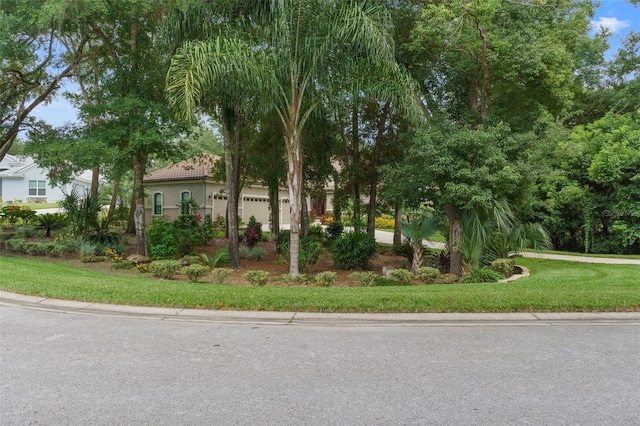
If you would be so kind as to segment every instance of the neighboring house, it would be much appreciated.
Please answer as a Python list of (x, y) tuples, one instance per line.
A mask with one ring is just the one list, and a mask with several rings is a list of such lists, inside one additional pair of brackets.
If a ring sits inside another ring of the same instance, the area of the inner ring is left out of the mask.
[[(169, 221), (175, 220), (179, 215), (179, 205), (181, 200), (192, 198), (200, 205), (200, 212), (203, 216), (209, 214), (215, 219), (218, 215), (224, 217), (226, 213), (227, 204), (226, 187), (224, 183), (215, 182), (212, 177), (212, 167), (221, 158), (207, 153), (146, 174), (144, 178), (144, 186), (147, 199), (145, 203), (146, 208), (145, 217), (146, 223), (150, 223), (153, 217), (161, 217)], [(239, 199), (238, 216), (246, 223), (252, 215), (260, 222), (266, 225), (270, 222), (270, 212), (268, 190), (267, 186), (257, 185), (249, 185), (242, 188)], [(280, 188), (279, 195), (280, 225), (290, 225), (289, 195), (287, 188)]]
[(75, 188), (82, 194), (89, 190), (91, 183), (90, 171), (86, 171), (73, 178), (71, 182), (65, 185), (52, 185), (47, 175), (47, 170), (39, 167), (31, 157), (6, 155), (0, 163), (0, 199), (4, 202), (58, 202), (64, 198), (64, 193), (69, 193)]

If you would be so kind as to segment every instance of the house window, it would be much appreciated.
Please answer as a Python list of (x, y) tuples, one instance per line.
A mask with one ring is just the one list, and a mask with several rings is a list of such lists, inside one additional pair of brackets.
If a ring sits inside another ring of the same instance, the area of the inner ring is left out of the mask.
[(153, 199), (153, 214), (156, 215), (162, 215), (163, 201), (163, 194), (161, 193), (155, 193)]
[(180, 195), (181, 205), (180, 203), (181, 210), (181, 214), (185, 215), (187, 214), (191, 214), (191, 208), (189, 204), (186, 203), (191, 199), (191, 193), (188, 191), (182, 191)]
[(29, 190), (28, 195), (31, 196), (46, 196), (46, 181), (42, 180), (43, 181), (37, 180), (30, 180), (29, 183)]

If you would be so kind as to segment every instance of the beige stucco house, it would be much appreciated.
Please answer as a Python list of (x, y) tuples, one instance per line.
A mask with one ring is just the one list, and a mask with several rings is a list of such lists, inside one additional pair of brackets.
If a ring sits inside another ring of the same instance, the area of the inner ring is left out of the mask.
[[(220, 157), (208, 154), (204, 154), (149, 173), (144, 178), (144, 186), (147, 199), (145, 203), (146, 207), (146, 223), (151, 223), (152, 218), (161, 217), (169, 221), (175, 220), (179, 214), (179, 204), (183, 199), (193, 198), (201, 207), (199, 212), (203, 216), (209, 213), (214, 219), (219, 215), (224, 217), (226, 213), (227, 199), (224, 183), (215, 182), (212, 177), (212, 168), (214, 164)], [(266, 225), (270, 220), (270, 213), (268, 193), (267, 187), (259, 185), (249, 185), (242, 188), (239, 199), (238, 215), (245, 223), (254, 215), (256, 220)], [(286, 188), (281, 188), (279, 194), (279, 217), (281, 226), (290, 224), (289, 203), (289, 196)]]

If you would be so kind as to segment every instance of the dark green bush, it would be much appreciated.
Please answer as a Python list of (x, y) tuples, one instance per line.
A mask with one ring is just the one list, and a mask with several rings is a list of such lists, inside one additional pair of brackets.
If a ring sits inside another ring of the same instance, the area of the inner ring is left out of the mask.
[(208, 271), (208, 267), (198, 264), (192, 264), (184, 268), (184, 271), (190, 281), (194, 282), (198, 282), (200, 278), (204, 276)]
[(329, 249), (333, 255), (333, 261), (337, 267), (345, 269), (369, 269), (369, 260), (377, 254), (377, 245), (374, 238), (365, 233), (347, 232), (335, 240)]
[(325, 231), (326, 237), (329, 241), (332, 241), (336, 239), (341, 236), (344, 230), (344, 225), (339, 221), (332, 221), (332, 222), (328, 224)]
[(417, 277), (423, 282), (429, 284), (427, 283), (432, 283), (441, 275), (439, 270), (437, 268), (427, 267), (420, 267), (416, 272)]
[(157, 260), (168, 259), (173, 259), (178, 253), (178, 247), (172, 224), (166, 222), (159, 218), (155, 218), (152, 223), (147, 229), (146, 233), (147, 241), (149, 248), (150, 257)]

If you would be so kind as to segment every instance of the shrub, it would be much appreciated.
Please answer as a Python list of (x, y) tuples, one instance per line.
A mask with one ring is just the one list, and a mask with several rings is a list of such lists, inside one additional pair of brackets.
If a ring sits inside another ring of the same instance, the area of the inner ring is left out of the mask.
[(81, 257), (94, 256), (95, 256), (97, 252), (98, 246), (89, 242), (85, 242), (83, 241), (78, 247), (78, 252)]
[(211, 275), (214, 283), (216, 283), (223, 284), (229, 276), (233, 273), (233, 269), (227, 268), (216, 268), (211, 271)]
[(117, 245), (120, 241), (119, 235), (110, 229), (110, 226), (114, 218), (104, 217), (94, 220), (89, 220), (87, 225), (88, 227), (83, 239), (85, 241), (93, 244), (106, 246), (109, 245)]
[(239, 258), (244, 259), (260, 261), (265, 259), (267, 254), (265, 249), (257, 246), (253, 247), (243, 246), (239, 248)]
[(315, 283), (320, 286), (324, 287), (328, 287), (335, 284), (335, 283), (337, 279), (337, 275), (335, 272), (329, 271), (319, 272), (315, 277)]
[[(313, 266), (317, 264), (321, 258), (323, 251), (322, 244), (313, 237), (300, 238), (299, 256), (298, 257), (300, 272), (309, 272)], [(283, 232), (284, 236), (283, 241), (279, 246), (280, 259), (282, 259), (285, 263), (289, 261), (290, 255), (290, 240), (289, 242), (290, 233)]]
[(141, 273), (148, 273), (149, 271), (149, 264), (145, 263), (136, 263), (135, 265), (137, 270)]
[(229, 265), (230, 260), (230, 256), (228, 248), (225, 248), (216, 253), (216, 255), (210, 260), (209, 265), (211, 267), (219, 267)]
[(114, 263), (123, 261), (123, 254), (119, 252), (115, 249), (108, 246), (105, 250), (105, 254), (110, 262)]
[(332, 221), (328, 223), (325, 231), (326, 235), (326, 238), (331, 241), (335, 240), (336, 239), (341, 236), (344, 230), (344, 226), (340, 221), (336, 221), (332, 220)]
[(45, 231), (45, 236), (50, 237), (52, 231), (59, 228), (63, 226), (68, 222), (66, 216), (60, 213), (46, 213), (35, 217), (39, 227), (43, 228)]
[(396, 281), (400, 285), (409, 285), (413, 282), (414, 275), (411, 271), (404, 269), (395, 269), (389, 272), (389, 279)]
[(27, 241), (25, 238), (17, 237), (16, 238), (12, 238), (5, 241), (5, 246), (8, 250), (20, 253), (24, 253), (25, 248), (26, 250)]
[(208, 269), (207, 267), (199, 264), (193, 264), (183, 268), (186, 275), (191, 282), (198, 282), (200, 278), (204, 276), (207, 273)]
[(512, 275), (515, 268), (515, 260), (511, 259), (502, 258), (494, 260), (491, 264), (492, 269), (498, 272), (506, 277), (508, 277)]
[(338, 267), (346, 269), (367, 269), (369, 265), (369, 260), (377, 253), (377, 245), (374, 238), (365, 233), (347, 232), (335, 240), (330, 249), (334, 262)]
[(269, 274), (267, 271), (259, 270), (255, 270), (253, 271), (248, 271), (243, 275), (250, 283), (255, 285), (262, 286), (266, 285), (269, 279)]
[(504, 277), (502, 274), (488, 267), (477, 267), (461, 277), (460, 280), (461, 283), (477, 283), (492, 282), (496, 282)]
[(310, 225), (308, 231), (307, 238), (312, 238), (316, 240), (317, 241), (321, 242), (324, 240), (325, 236), (325, 232), (321, 225)]
[(149, 263), (149, 271), (156, 277), (169, 279), (175, 275), (179, 268), (179, 264), (177, 260), (157, 260)]
[(203, 243), (206, 244), (213, 239), (215, 234), (215, 230), (213, 224), (212, 216), (210, 214), (206, 214), (203, 221), (202, 226), (202, 233)]
[(357, 284), (364, 287), (373, 286), (378, 275), (375, 272), (370, 271), (366, 272), (354, 272), (347, 276)]
[(293, 275), (282, 275), (281, 280), (287, 283), (308, 285), (310, 278), (308, 275), (304, 274)]
[(132, 263), (128, 261), (123, 261), (121, 262), (113, 263), (113, 265), (111, 265), (111, 268), (116, 270), (127, 269), (132, 269), (135, 265)]
[(384, 218), (380, 217), (376, 217), (375, 220), (375, 225), (376, 229), (394, 229), (395, 225), (395, 220), (393, 219)]
[(178, 252), (177, 242), (175, 238), (173, 226), (169, 223), (159, 218), (154, 218), (151, 225), (147, 228), (146, 233), (147, 241), (149, 248), (150, 257), (156, 260), (173, 259)]
[(244, 233), (243, 242), (246, 246), (250, 247), (254, 247), (258, 242), (262, 240), (262, 223), (256, 221), (255, 216), (251, 216), (247, 225), (247, 227)]
[(430, 267), (421, 267), (416, 272), (417, 277), (423, 282), (428, 284), (429, 283), (433, 283), (440, 276), (440, 272), (438, 269)]

